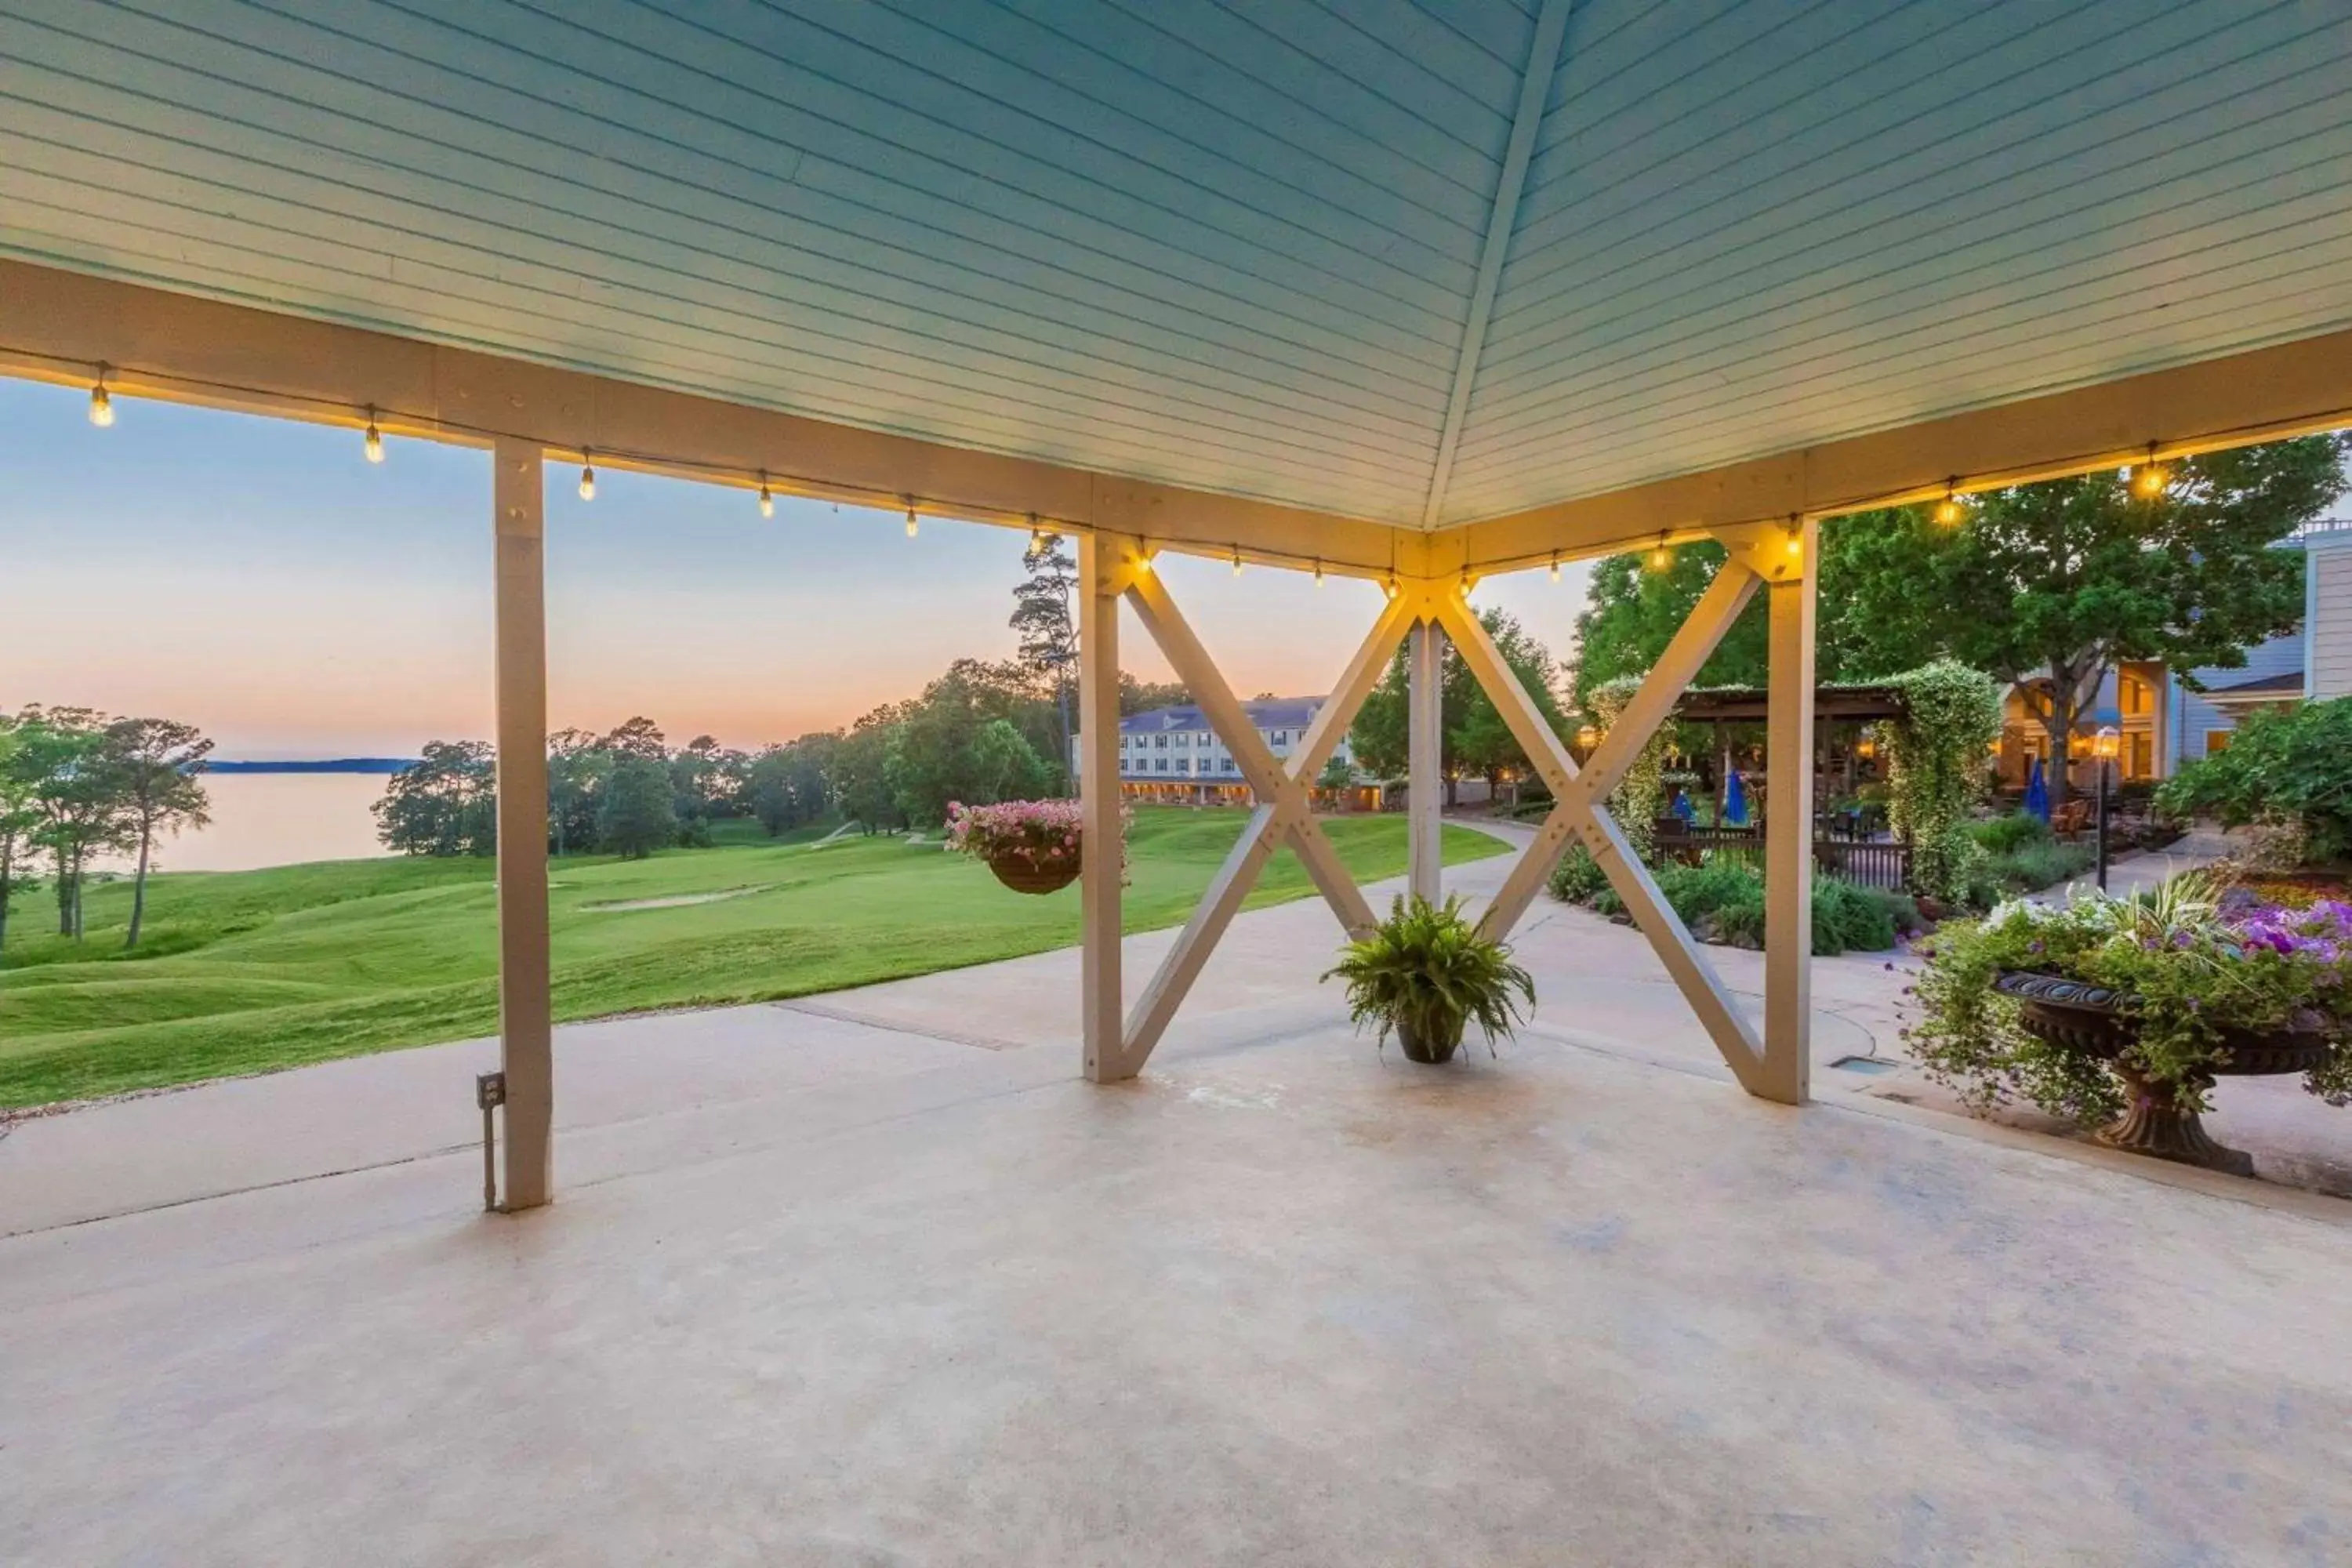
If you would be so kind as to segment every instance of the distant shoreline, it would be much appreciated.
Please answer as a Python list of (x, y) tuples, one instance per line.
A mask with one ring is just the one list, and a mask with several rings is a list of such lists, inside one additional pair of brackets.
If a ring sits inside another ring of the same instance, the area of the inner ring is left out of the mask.
[(415, 765), (416, 758), (362, 757), (311, 761), (230, 760), (207, 760), (204, 772), (220, 773), (346, 773), (387, 775), (401, 773)]

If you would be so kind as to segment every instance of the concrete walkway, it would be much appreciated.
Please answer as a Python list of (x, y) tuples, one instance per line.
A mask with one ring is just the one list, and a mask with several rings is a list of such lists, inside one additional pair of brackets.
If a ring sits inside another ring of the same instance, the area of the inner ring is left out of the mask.
[[(1538, 1025), (1496, 1057), (1417, 1069), (1348, 1034), (1309, 966), (1336, 939), (1328, 913), (1305, 902), (1244, 917), (1142, 1081), (1099, 1089), (1076, 1080), (1066, 952), (785, 1005), (607, 1022), (562, 1031), (558, 1204), (522, 1216), (480, 1215), (468, 1086), (488, 1043), (409, 1051), (121, 1104), (23, 1126), (0, 1147), (0, 1201), (17, 1234), (0, 1247), (0, 1562), (34, 1563), (2331, 1563), (2352, 1546), (2352, 1482), (2338, 1452), (2352, 1418), (2352, 1208), (2213, 1176), (2152, 1181), (2127, 1164), (1838, 1092), (1801, 1111), (1747, 1099), (1634, 959), (1634, 934), (1546, 905), (1521, 944), (1546, 988)], [(1816, 975), (1824, 1055), (1873, 1038), (1870, 967), (1832, 960)], [(1136, 985), (1167, 934), (1129, 944)], [(1734, 985), (1753, 955), (1720, 954)]]

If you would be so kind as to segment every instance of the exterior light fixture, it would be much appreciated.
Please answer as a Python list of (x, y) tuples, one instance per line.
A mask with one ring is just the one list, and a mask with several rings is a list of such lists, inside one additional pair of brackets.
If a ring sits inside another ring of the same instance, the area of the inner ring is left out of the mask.
[(2093, 755), (2101, 762), (2113, 762), (2120, 753), (2120, 734), (2114, 726), (2102, 726), (2093, 736)]
[(588, 449), (583, 448), (583, 464), (578, 487), (579, 497), (583, 501), (593, 501), (595, 494), (595, 477), (593, 466), (593, 455)]
[(1654, 574), (1662, 574), (1673, 565), (1674, 556), (1668, 546), (1666, 534), (1662, 531), (1659, 542), (1648, 554), (1647, 565)]
[(1874, 739), (1866, 735), (1857, 742), (1855, 749), (1857, 756), (1865, 761), (1874, 757), (1876, 751), (1876, 745)]
[(1231, 563), (1234, 575), (1239, 577), (1244, 572), (1244, 561), (1237, 543), (1233, 548)]
[(1314, 572), (1313, 575), (1315, 586), (1319, 589), (1324, 586), (1325, 577), (1323, 563), (1318, 558), (1314, 564)]
[(384, 452), (382, 437), (376, 423), (376, 411), (374, 405), (369, 405), (363, 441), (363, 450), (366, 460), (372, 464), (380, 464), (383, 461)]
[(2132, 477), (2133, 490), (2143, 499), (2154, 500), (2161, 497), (2168, 487), (2171, 478), (2170, 469), (2157, 459), (2157, 443), (2150, 442), (2147, 460), (2135, 470)]
[(1554, 552), (1549, 563), (1549, 574), (1550, 581), (1556, 584), (1560, 580), (1560, 564), (1558, 552)]
[(1966, 510), (1957, 493), (1958, 480), (1956, 477), (1948, 482), (1947, 494), (1935, 509), (1934, 517), (1937, 523), (1946, 526), (1957, 526), (1965, 520)]
[(1046, 545), (1046, 534), (1036, 513), (1030, 513), (1029, 520), (1031, 528), (1029, 547), (1031, 553), (1043, 553)]
[(108, 366), (101, 361), (98, 366), (97, 379), (91, 390), (89, 412), (89, 422), (94, 426), (102, 428), (111, 426), (115, 416), (109, 392), (105, 384)]
[(1792, 516), (1788, 528), (1785, 544), (1786, 552), (1792, 558), (1801, 556), (1802, 552), (1802, 529), (1801, 519)]
[(774, 502), (767, 473), (763, 469), (761, 474), (758, 493), (758, 503), (761, 514), (763, 519), (772, 518), (774, 513)]
[(916, 505), (912, 497), (908, 497), (907, 501), (907, 509), (905, 523), (905, 531), (908, 538), (913, 539), (919, 536), (919, 518)]
[(1576, 733), (1576, 743), (1589, 754), (1599, 743), (1601, 734), (1593, 725), (1587, 723), (1580, 727)]

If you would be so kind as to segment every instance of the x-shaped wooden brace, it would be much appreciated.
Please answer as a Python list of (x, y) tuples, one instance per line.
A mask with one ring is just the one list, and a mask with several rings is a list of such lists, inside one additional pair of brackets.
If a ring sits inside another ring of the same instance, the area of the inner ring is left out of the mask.
[(1377, 923), (1369, 904), (1311, 812), (1310, 788), (1422, 611), (1422, 596), (1402, 591), (1392, 597), (1285, 765), (1270, 750), (1160, 582), (1148, 567), (1129, 575), (1124, 595), (1229, 751), (1260, 804), (1124, 1026), (1118, 1074), (1132, 1074), (1146, 1061), (1223, 933), (1272, 856), (1287, 841), (1350, 936)]
[(1603, 804), (1761, 584), (1794, 570), (1779, 530), (1742, 529), (1719, 533), (1731, 555), (1584, 766), (1580, 770), (1459, 592), (1440, 595), (1434, 616), (1552, 793), (1557, 804), (1485, 911), (1481, 928), (1489, 937), (1505, 937), (1524, 915), (1573, 838), (1580, 837), (1742, 1085), (1762, 1093), (1765, 1049)]

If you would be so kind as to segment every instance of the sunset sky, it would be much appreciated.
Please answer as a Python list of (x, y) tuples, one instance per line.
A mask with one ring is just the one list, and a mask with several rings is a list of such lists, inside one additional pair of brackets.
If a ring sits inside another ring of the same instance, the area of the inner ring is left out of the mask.
[[(481, 451), (394, 438), (374, 468), (352, 432), (122, 398), (111, 429), (92, 427), (81, 391), (0, 379), (0, 709), (37, 701), (185, 719), (216, 738), (226, 759), (414, 754), (426, 738), (488, 737), (492, 729), (488, 458)], [(550, 467), (548, 556), (551, 724), (602, 730), (645, 712), (678, 742), (702, 731), (746, 747), (846, 722), (878, 703), (914, 694), (957, 656), (1011, 657), (1007, 621), (1025, 536), (1016, 531), (930, 521), (908, 542), (898, 516), (780, 498), (772, 521), (741, 491), (600, 470), (596, 500), (578, 500), (573, 470)], [(1322, 692), (1377, 613), (1376, 587), (1254, 567), (1236, 581), (1226, 565), (1166, 555), (1163, 574), (1238, 691)], [(1571, 570), (1555, 585), (1538, 570), (1480, 585), (1476, 602), (1507, 607), (1559, 653), (1567, 652), (1585, 579)], [(1167, 669), (1130, 616), (1122, 637), (1125, 667), (1150, 679)]]

